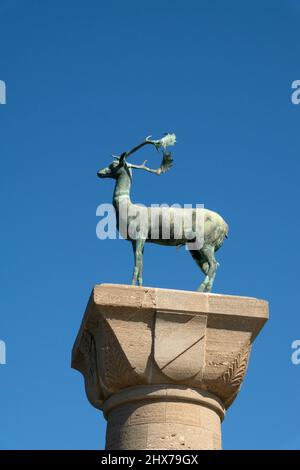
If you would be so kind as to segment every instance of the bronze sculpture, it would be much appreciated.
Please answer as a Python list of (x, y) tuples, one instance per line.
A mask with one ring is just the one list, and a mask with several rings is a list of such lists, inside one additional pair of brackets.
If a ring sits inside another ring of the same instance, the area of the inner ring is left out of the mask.
[[(114, 160), (109, 166), (96, 172), (99, 178), (111, 178), (116, 180), (113, 198), (113, 203), (117, 217), (117, 226), (123, 237), (131, 241), (133, 246), (135, 260), (132, 284), (142, 285), (143, 252), (145, 243), (150, 242), (170, 246), (180, 246), (187, 245), (192, 256), (205, 275), (205, 279), (197, 290), (201, 292), (211, 292), (218, 264), (215, 258), (215, 252), (220, 248), (228, 234), (228, 226), (220, 215), (212, 211), (202, 208), (159, 208), (155, 210), (132, 203), (130, 197), (132, 177), (132, 169), (139, 169), (159, 175), (163, 174), (171, 168), (173, 160), (170, 153), (165, 150), (168, 146), (175, 144), (177, 137), (173, 134), (167, 134), (161, 139), (152, 141), (149, 136), (139, 145), (117, 157), (113, 156)], [(127, 158), (145, 145), (153, 145), (158, 149), (163, 148), (163, 157), (160, 167), (156, 169), (152, 169), (146, 166), (146, 161), (141, 165), (135, 165), (127, 162)], [(139, 215), (139, 228), (135, 232), (134, 236), (127, 231)], [(185, 220), (188, 216), (191, 221), (190, 227), (186, 230)], [(201, 247), (196, 244), (196, 249), (192, 243), (202, 239)], [(153, 222), (154, 218), (156, 222), (155, 236), (153, 236)], [(167, 227), (165, 214), (169, 217), (170, 225)], [(198, 219), (203, 221), (201, 226), (197, 223)], [(179, 219), (179, 224), (174, 222)], [(124, 237), (124, 227), (126, 232)]]

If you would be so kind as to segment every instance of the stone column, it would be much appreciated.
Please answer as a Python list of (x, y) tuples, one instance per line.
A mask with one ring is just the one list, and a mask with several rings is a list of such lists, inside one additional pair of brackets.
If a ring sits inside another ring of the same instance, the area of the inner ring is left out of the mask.
[(221, 449), (221, 425), (225, 412), (237, 395), (247, 368), (251, 345), (268, 317), (268, 305), (265, 301), (252, 298), (121, 285), (102, 284), (94, 288), (73, 349), (72, 366), (83, 374), (87, 396), (92, 405), (103, 411), (107, 421), (106, 448), (112, 450), (146, 449), (161, 450), (178, 450)]

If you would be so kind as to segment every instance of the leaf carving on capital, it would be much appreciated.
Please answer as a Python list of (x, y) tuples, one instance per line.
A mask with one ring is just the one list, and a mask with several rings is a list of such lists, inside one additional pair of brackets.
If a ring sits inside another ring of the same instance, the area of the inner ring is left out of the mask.
[(95, 341), (94, 333), (86, 328), (84, 328), (83, 332), (82, 332), (78, 348), (78, 350), (82, 358), (82, 364), (79, 369), (83, 373), (85, 381), (86, 392), (89, 399), (92, 404), (97, 407), (101, 409), (101, 405), (104, 398), (104, 388), (102, 385), (99, 375), (97, 356), (96, 339)]
[(226, 396), (223, 398), (226, 409), (231, 405), (234, 400), (239, 392), (241, 385), (247, 370), (250, 352), (251, 350), (251, 344), (247, 343), (243, 349), (236, 355), (234, 359), (231, 363), (228, 368), (222, 376), (221, 379), (225, 386), (225, 389), (227, 389)]
[(88, 371), (88, 375), (86, 378), (91, 386), (95, 385), (97, 378), (97, 362), (96, 349), (95, 340), (91, 332), (85, 329), (82, 334), (79, 349), (80, 352), (84, 358)]
[(111, 393), (127, 387), (143, 384), (144, 382), (142, 378), (135, 371), (130, 364), (113, 330), (105, 318), (101, 323), (103, 342), (103, 348), (101, 353), (102, 379), (106, 386), (110, 391)]
[(251, 345), (247, 344), (242, 351), (237, 354), (234, 359), (231, 363), (228, 368), (222, 376), (222, 379), (225, 384), (230, 386), (233, 388), (238, 388), (241, 384), (245, 375), (247, 368)]

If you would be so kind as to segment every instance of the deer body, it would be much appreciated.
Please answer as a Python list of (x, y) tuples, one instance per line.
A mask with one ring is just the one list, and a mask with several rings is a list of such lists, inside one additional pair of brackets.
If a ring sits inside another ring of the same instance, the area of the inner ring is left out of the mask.
[[(132, 242), (134, 254), (134, 268), (132, 284), (142, 285), (143, 253), (145, 243), (154, 243), (169, 246), (181, 246), (187, 244), (192, 256), (205, 275), (205, 279), (198, 290), (202, 292), (207, 292), (211, 291), (218, 265), (214, 254), (221, 246), (228, 233), (228, 226), (220, 215), (207, 209), (203, 209), (172, 207), (165, 208), (159, 207), (146, 207), (132, 203), (130, 197), (132, 177), (132, 168), (143, 169), (158, 174), (163, 173), (166, 169), (151, 170), (143, 165), (131, 165), (126, 162), (126, 157), (142, 145), (153, 142), (147, 140), (131, 152), (124, 153), (117, 161), (97, 173), (100, 178), (108, 177), (116, 180), (113, 198), (113, 203), (117, 218), (117, 227), (123, 237)], [(144, 229), (137, 233), (131, 234), (129, 228), (136, 219), (137, 213)], [(201, 246), (194, 248), (193, 243), (198, 236), (202, 239)], [(184, 227), (186, 219), (191, 221), (190, 231), (185, 231)], [(197, 224), (197, 220), (202, 220), (201, 233)], [(169, 223), (166, 230), (166, 219)], [(179, 220), (179, 224), (174, 223)], [(170, 163), (167, 169), (172, 165)]]

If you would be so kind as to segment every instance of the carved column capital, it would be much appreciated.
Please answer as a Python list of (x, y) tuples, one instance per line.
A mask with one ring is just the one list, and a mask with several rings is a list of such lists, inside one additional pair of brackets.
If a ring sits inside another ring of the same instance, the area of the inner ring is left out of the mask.
[[(219, 420), (223, 418), (224, 410), (229, 407), (237, 395), (247, 368), (252, 342), (268, 318), (268, 302), (251, 298), (119, 285), (104, 285), (94, 287), (79, 333), (73, 348), (72, 366), (83, 374), (88, 398), (95, 407), (103, 409), (109, 421), (110, 410), (124, 407), (124, 402), (135, 414), (137, 405), (153, 410), (157, 403), (169, 402), (169, 410), (179, 402), (209, 409), (213, 409)], [(108, 448), (122, 448), (129, 448), (130, 444), (121, 436), (117, 442), (109, 441)], [(210, 436), (208, 448), (218, 448), (215, 431), (211, 431), (215, 437)], [(205, 402), (204, 396), (214, 401), (214, 406), (209, 407), (209, 400)], [(140, 448), (149, 448), (144, 440)], [(132, 416), (126, 425), (129, 431)], [(191, 395), (195, 400), (188, 401)], [(183, 393), (181, 400), (178, 394)]]

